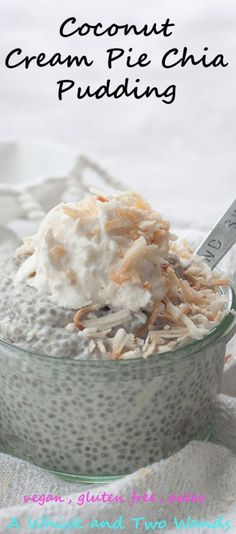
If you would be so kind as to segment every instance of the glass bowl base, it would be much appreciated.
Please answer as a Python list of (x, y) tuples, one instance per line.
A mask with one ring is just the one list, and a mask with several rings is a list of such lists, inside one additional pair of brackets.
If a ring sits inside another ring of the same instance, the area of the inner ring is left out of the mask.
[[(131, 474), (133, 472), (120, 474), (112, 475), (101, 475), (79, 474), (74, 474), (68, 473), (46, 468), (36, 464), (37, 463), (29, 462), (33, 465), (42, 469), (46, 472), (58, 477), (68, 482), (73, 482), (75, 483), (99, 485), (104, 484), (111, 483)], [(195, 440), (199, 440), (204, 442), (209, 440), (211, 436), (213, 428), (213, 425), (208, 429), (207, 435), (199, 437), (194, 438)], [(27, 461), (27, 459), (16, 456), (10, 452), (4, 449), (4, 448), (0, 442), (0, 453), (7, 454), (12, 457)], [(187, 445), (187, 443), (178, 449), (174, 451), (169, 451), (163, 459), (166, 459), (176, 453), (182, 448)], [(156, 460), (158, 463), (161, 459), (160, 458)], [(140, 467), (137, 471), (142, 468)]]
[(123, 477), (128, 475), (128, 472), (127, 474), (113, 475), (100, 475), (96, 476), (90, 475), (69, 474), (52, 470), (47, 469), (46, 471), (51, 473), (68, 482), (80, 483), (87, 484), (100, 484), (98, 485), (104, 484), (111, 483), (116, 480), (123, 478)]

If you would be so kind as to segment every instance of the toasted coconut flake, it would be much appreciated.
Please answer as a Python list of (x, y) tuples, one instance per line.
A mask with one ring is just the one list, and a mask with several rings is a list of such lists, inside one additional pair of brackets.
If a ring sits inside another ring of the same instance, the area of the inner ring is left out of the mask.
[(121, 352), (122, 348), (125, 346), (127, 338), (128, 337), (126, 332), (123, 328), (119, 328), (113, 340), (113, 351), (116, 352)]
[(90, 353), (92, 353), (96, 347), (96, 345), (93, 339), (91, 339), (89, 343), (89, 349)]
[(74, 271), (70, 270), (67, 270), (65, 273), (70, 283), (72, 284), (76, 283), (77, 279), (76, 274), (75, 275)]
[(117, 332), (113, 340), (112, 354), (112, 358), (116, 359), (117, 358), (120, 356), (124, 348), (128, 342), (130, 338), (130, 335), (126, 333), (126, 331), (122, 328), (120, 328)]
[(118, 228), (118, 229), (122, 227), (122, 222), (118, 219), (111, 219), (105, 223), (104, 227), (106, 231), (110, 231)]
[[(214, 315), (214, 314), (208, 311), (206, 311), (205, 314), (206, 318), (210, 321), (214, 321), (215, 316)], [(203, 314), (195, 314), (197, 315), (193, 316), (195, 320), (198, 319), (199, 316), (204, 317)]]
[(97, 197), (99, 196), (107, 198), (109, 200), (108, 196), (105, 192), (94, 187), (89, 187), (89, 191)]
[(188, 315), (190, 313), (191, 309), (191, 305), (188, 303), (189, 304), (185, 303), (181, 303), (179, 306), (179, 308), (183, 314)]
[(151, 290), (152, 288), (152, 286), (150, 282), (146, 281), (143, 283), (143, 287), (146, 289)]
[(147, 248), (146, 242), (143, 236), (136, 239), (130, 249), (126, 253), (123, 259), (122, 259), (120, 267), (117, 273), (112, 274), (112, 280), (116, 283), (120, 285), (130, 280), (135, 279), (138, 281), (141, 280), (137, 271), (137, 264), (145, 255)]
[(85, 218), (89, 217), (93, 217), (98, 214), (98, 206), (95, 197), (89, 197), (89, 198), (82, 202), (78, 204), (78, 207), (75, 207), (69, 206), (65, 204), (62, 208), (64, 212), (67, 215), (73, 219)]
[(152, 209), (150, 205), (147, 201), (142, 198), (142, 196), (135, 192), (132, 192), (132, 196), (135, 202), (135, 205), (136, 209), (150, 213), (152, 213)]
[(167, 231), (169, 231), (170, 227), (170, 225), (169, 221), (163, 220), (161, 220), (160, 223), (161, 227)]
[(178, 321), (182, 314), (182, 313), (181, 309), (177, 306), (173, 305), (172, 302), (168, 301), (167, 306), (166, 304), (166, 309), (167, 313), (171, 315), (176, 321)]
[(135, 334), (137, 336), (135, 337), (142, 336), (143, 336), (148, 329), (154, 324), (157, 318), (160, 313), (160, 309), (157, 307), (155, 307), (152, 312), (150, 316), (144, 325), (138, 328)]
[(51, 254), (57, 259), (61, 258), (61, 257), (65, 256), (66, 252), (65, 248), (61, 245), (55, 245), (51, 250)]
[(166, 235), (166, 230), (162, 229), (160, 229), (154, 232), (153, 233), (150, 239), (150, 242), (153, 244), (159, 244), (161, 241)]
[(100, 330), (97, 328), (85, 328), (77, 333), (80, 335), (93, 338), (96, 339), (102, 339), (108, 336), (109, 333), (110, 335), (111, 329), (101, 330)]
[(147, 320), (147, 318), (146, 314), (141, 311), (137, 312), (134, 314), (137, 319), (143, 324), (145, 324)]
[(80, 309), (75, 313), (73, 321), (75, 325), (78, 330), (82, 330), (86, 327), (82, 324), (81, 319), (82, 317), (95, 309), (94, 305), (91, 304), (87, 306)]
[(176, 319), (173, 315), (172, 313), (172, 315), (166, 311), (162, 313), (160, 313), (160, 318), (161, 318), (166, 321), (170, 322), (170, 323), (178, 326), (179, 324), (180, 326), (180, 321)]
[(174, 270), (171, 266), (167, 265), (166, 267), (164, 264), (163, 268), (166, 269), (166, 273), (168, 277), (169, 281), (171, 285), (177, 288), (179, 287), (179, 279), (176, 274)]
[(102, 354), (106, 354), (106, 348), (103, 342), (99, 339), (97, 341), (97, 346), (100, 351)]
[(98, 338), (100, 339), (104, 338), (110, 334), (111, 332), (111, 328), (104, 330), (99, 330), (95, 328), (85, 328), (82, 333), (88, 337)]
[(218, 323), (221, 318), (222, 315), (222, 311), (220, 310), (218, 310), (214, 318), (214, 322), (217, 323)]
[(168, 345), (164, 345), (166, 346), (160, 346), (158, 347), (158, 351), (159, 353), (163, 353), (171, 351), (171, 347)]
[(161, 345), (165, 344), (165, 340), (163, 338), (167, 338), (172, 336), (170, 335), (171, 336), (165, 335), (164, 334), (161, 338), (161, 335), (159, 335), (159, 331), (158, 330), (156, 331), (150, 331), (150, 335), (149, 338), (151, 342), (154, 341), (155, 341), (156, 345)]
[(191, 337), (194, 339), (201, 339), (206, 332), (206, 330), (202, 328), (198, 328), (190, 318), (186, 316), (183, 316), (182, 318), (182, 322), (187, 326), (190, 337)]
[(202, 293), (203, 292), (198, 291), (198, 292), (193, 288), (189, 286), (189, 285), (186, 281), (179, 279), (179, 286), (182, 292), (183, 296), (186, 301), (191, 303), (202, 304), (205, 302), (205, 298)]
[(206, 280), (201, 276), (193, 274), (187, 270), (185, 270), (184, 273), (184, 278), (188, 278), (187, 279), (191, 285), (195, 287), (195, 289), (199, 289), (208, 287), (208, 284)]
[(213, 279), (211, 282), (211, 286), (215, 287), (218, 286), (223, 286), (221, 287), (225, 286), (228, 287), (230, 284), (230, 282), (228, 278), (220, 278), (218, 279)]
[(81, 215), (81, 211), (78, 210), (74, 208), (72, 208), (68, 206), (64, 206), (63, 209), (64, 213), (70, 217), (74, 219), (78, 219)]
[(149, 229), (158, 223), (156, 221), (155, 219), (152, 220), (147, 220), (141, 221), (138, 223), (138, 227), (142, 230), (144, 230), (144, 231)]
[(147, 249), (146, 241), (145, 241), (144, 237), (140, 236), (134, 243), (131, 247), (126, 253), (121, 263), (120, 268), (117, 274), (123, 274), (126, 272), (131, 270), (141, 258), (143, 258)]
[(139, 220), (139, 214), (133, 210), (128, 208), (117, 208), (116, 211), (117, 216), (122, 220), (122, 219), (126, 219), (127, 220), (131, 223), (137, 224), (137, 223)]
[(65, 326), (65, 330), (71, 333), (75, 332), (76, 331), (76, 327), (74, 323), (69, 323)]
[(135, 359), (140, 357), (141, 355), (139, 350), (137, 349), (133, 350), (131, 350), (121, 354), (120, 358), (118, 359), (124, 360), (131, 359)]
[(111, 277), (112, 281), (116, 283), (117, 285), (121, 285), (125, 283), (130, 281), (135, 273), (133, 272), (132, 272), (124, 274), (120, 273), (113, 274)]
[(177, 337), (181, 334), (187, 334), (188, 330), (185, 326), (184, 328), (181, 324), (181, 326), (174, 328), (169, 328), (168, 330), (164, 329), (156, 330), (150, 332), (150, 338), (154, 338), (155, 336), (159, 337), (160, 336), (164, 338), (173, 337)]
[(129, 311), (127, 310), (120, 310), (120, 311), (108, 314), (105, 316), (94, 319), (89, 319), (84, 321), (83, 323), (86, 328), (95, 326), (97, 328), (102, 330), (113, 327), (118, 326), (123, 323), (125, 323), (131, 319), (131, 315)]
[(155, 307), (152, 312), (149, 320), (148, 321), (148, 328), (154, 324), (160, 312), (159, 308), (157, 307)]
[(109, 199), (106, 197), (102, 195), (99, 195), (96, 197), (98, 201), (103, 202), (109, 202)]
[(16, 249), (16, 256), (31, 256), (34, 252), (34, 242), (32, 237), (27, 237), (23, 238), (23, 243), (21, 246)]
[(147, 348), (149, 344), (150, 340), (150, 332), (148, 332), (147, 336), (143, 344), (143, 350), (144, 352)]
[(153, 340), (149, 346), (146, 351), (144, 351), (142, 355), (144, 359), (146, 359), (153, 353), (156, 348), (157, 344), (156, 340)]

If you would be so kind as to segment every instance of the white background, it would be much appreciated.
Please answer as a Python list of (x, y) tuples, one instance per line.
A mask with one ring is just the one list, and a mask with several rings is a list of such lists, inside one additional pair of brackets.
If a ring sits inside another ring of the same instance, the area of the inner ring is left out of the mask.
[[(64, 143), (76, 147), (78, 151), (96, 160), (108, 170), (114, 177), (126, 182), (128, 187), (140, 190), (166, 215), (175, 220), (180, 225), (189, 221), (204, 230), (209, 227), (233, 199), (235, 192), (236, 75), (235, 63), (236, 53), (236, 5), (234, 0), (121, 0), (112, 2), (108, 0), (0, 0), (0, 139), (11, 138), (27, 138)], [(119, 84), (127, 76), (134, 80), (137, 76), (141, 77), (144, 85), (156, 85), (164, 90), (170, 83), (177, 83), (177, 93), (175, 102), (169, 106), (153, 97), (137, 101), (131, 98), (76, 101), (75, 92), (68, 93), (62, 103), (57, 100), (57, 79), (72, 78), (78, 85), (99, 87), (111, 74), (105, 67), (105, 49), (113, 46), (134, 49), (141, 52), (149, 52), (153, 64), (145, 69), (134, 70), (123, 68), (122, 63), (114, 68), (112, 78)], [(76, 16), (79, 21), (92, 23), (134, 23), (139, 27), (145, 23), (164, 22), (168, 16), (176, 25), (172, 37), (166, 38), (161, 36), (126, 38), (119, 36), (112, 38), (81, 37), (75, 36), (65, 40), (59, 36), (60, 23), (69, 16)], [(86, 54), (95, 59), (94, 67), (67, 70), (63, 67), (38, 69), (33, 67), (27, 71), (22, 68), (8, 70), (4, 68), (4, 60), (7, 52), (18, 46), (28, 55), (41, 53)], [(201, 57), (204, 46), (209, 46), (210, 59), (222, 51), (230, 65), (227, 69), (217, 68), (188, 67), (165, 70), (160, 67), (161, 53), (175, 46), (181, 50), (186, 45), (196, 56)]]

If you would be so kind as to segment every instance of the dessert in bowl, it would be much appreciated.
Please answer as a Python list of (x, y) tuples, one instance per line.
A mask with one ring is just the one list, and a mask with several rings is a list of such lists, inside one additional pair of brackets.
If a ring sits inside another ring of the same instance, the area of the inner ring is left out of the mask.
[(2, 450), (64, 475), (92, 481), (124, 475), (173, 453), (192, 439), (206, 439), (211, 431), (215, 401), (221, 382), (226, 344), (235, 331), (235, 298), (227, 277), (211, 270), (204, 259), (194, 255), (187, 242), (180, 242), (170, 230), (170, 226), (139, 194), (126, 192), (109, 195), (95, 192), (81, 202), (58, 205), (47, 214), (36, 235), (25, 239), (15, 256), (2, 264), (0, 284), (0, 442)]

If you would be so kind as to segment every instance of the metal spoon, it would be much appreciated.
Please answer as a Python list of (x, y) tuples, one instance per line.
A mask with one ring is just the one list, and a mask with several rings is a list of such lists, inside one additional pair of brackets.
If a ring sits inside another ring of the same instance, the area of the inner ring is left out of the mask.
[(194, 253), (200, 256), (204, 256), (212, 270), (215, 267), (228, 251), (236, 242), (236, 198), (234, 201), (221, 218), (213, 228)]

